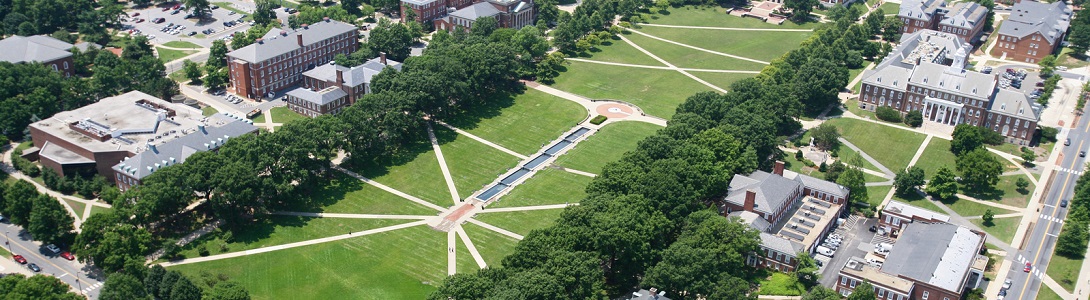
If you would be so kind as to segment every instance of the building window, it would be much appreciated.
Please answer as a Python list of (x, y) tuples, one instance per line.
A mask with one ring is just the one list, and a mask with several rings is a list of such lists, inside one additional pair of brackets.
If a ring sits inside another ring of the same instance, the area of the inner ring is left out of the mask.
[(929, 292), (927, 291), (923, 291), (922, 298), (922, 300), (927, 300), (929, 296)]

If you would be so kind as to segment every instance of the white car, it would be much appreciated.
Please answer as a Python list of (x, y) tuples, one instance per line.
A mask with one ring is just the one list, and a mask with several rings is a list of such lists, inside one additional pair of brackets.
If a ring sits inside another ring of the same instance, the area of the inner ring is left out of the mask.
[(1012, 280), (1010, 279), (1006, 279), (1003, 284), (1002, 287), (1002, 289), (1009, 289), (1012, 285)]
[(55, 254), (59, 254), (61, 253), (61, 249), (55, 245), (53, 244), (49, 244), (44, 247)]

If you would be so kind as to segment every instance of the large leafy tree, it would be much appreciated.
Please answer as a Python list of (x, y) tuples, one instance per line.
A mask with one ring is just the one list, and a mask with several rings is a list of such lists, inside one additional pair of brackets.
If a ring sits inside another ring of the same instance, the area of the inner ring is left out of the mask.
[(802, 296), (802, 300), (839, 300), (843, 298), (839, 293), (832, 289), (821, 286), (814, 286), (809, 292)]
[(227, 64), (226, 55), (228, 52), (227, 44), (223, 41), (218, 39), (213, 41), (210, 50), (209, 57), (206, 63), (205, 62), (206, 66), (210, 66), (215, 68), (219, 68), (226, 67)]
[(958, 190), (958, 187), (954, 172), (946, 167), (940, 167), (936, 173), (927, 184), (926, 193), (935, 198), (942, 199), (951, 199), (955, 197)]
[(70, 300), (85, 299), (83, 296), (69, 291), (70, 287), (66, 284), (56, 277), (43, 275), (36, 275), (28, 278), (21, 274), (13, 274), (0, 279), (0, 298), (5, 299), (38, 299), (61, 300)]
[(192, 12), (199, 17), (203, 19), (206, 15), (204, 14), (211, 10), (211, 5), (209, 0), (184, 0), (185, 5), (187, 10)]
[(983, 149), (977, 149), (957, 157), (956, 162), (957, 169), (962, 175), (962, 181), (969, 189), (977, 191), (994, 186), (998, 182), (999, 178), (1003, 171), (1003, 165), (994, 155)]
[(980, 136), (980, 131), (975, 126), (968, 124), (960, 124), (956, 126), (952, 135), (951, 150), (954, 154), (959, 156), (963, 153), (966, 153), (982, 147), (983, 145), (983, 137)]
[(251, 298), (248, 292), (241, 286), (233, 282), (222, 282), (218, 283), (209, 291), (204, 295), (206, 300), (250, 300)]
[(873, 286), (868, 282), (864, 282), (861, 284), (859, 284), (847, 298), (847, 300), (867, 300), (876, 299), (876, 294)]
[(817, 0), (785, 0), (784, 3), (784, 7), (789, 9), (792, 11), (791, 15), (791, 19), (798, 22), (804, 22), (810, 20), (810, 14), (815, 6), (819, 4)]
[(863, 172), (857, 167), (849, 167), (837, 178), (837, 183), (846, 187), (849, 189), (849, 203), (865, 203), (868, 198), (868, 193), (865, 184), (865, 180)]
[(909, 169), (897, 173), (894, 180), (894, 185), (897, 194), (904, 196), (915, 192), (918, 187), (925, 184), (926, 176), (923, 169), (915, 166), (907, 168)]
[(125, 222), (116, 212), (91, 215), (81, 226), (82, 231), (76, 238), (71, 248), (81, 262), (91, 262), (95, 265), (109, 272), (124, 269), (126, 262), (134, 260), (142, 262), (146, 253), (151, 246), (152, 236), (147, 230)]
[(833, 124), (827, 123), (823, 123), (811, 130), (811, 137), (813, 137), (814, 144), (819, 148), (826, 150), (831, 150), (837, 147), (839, 143), (840, 134), (837, 128)]
[(99, 299), (104, 300), (130, 300), (149, 299), (147, 292), (142, 282), (137, 278), (131, 275), (123, 273), (115, 273), (108, 277), (99, 295)]
[(30, 215), (29, 223), (26, 230), (36, 239), (45, 243), (58, 243), (73, 230), (73, 224), (74, 220), (57, 200), (47, 195), (40, 195), (34, 199), (33, 210)]
[(369, 45), (374, 53), (386, 53), (388, 59), (399, 61), (403, 61), (409, 56), (410, 50), (409, 48), (412, 44), (412, 36), (407, 27), (401, 24), (391, 22), (385, 19), (380, 19), (376, 26), (370, 31), (367, 45)]

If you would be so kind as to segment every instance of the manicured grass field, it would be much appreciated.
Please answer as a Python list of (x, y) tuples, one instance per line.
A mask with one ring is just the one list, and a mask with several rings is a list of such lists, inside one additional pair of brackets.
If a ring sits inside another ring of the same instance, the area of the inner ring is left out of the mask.
[(653, 14), (649, 23), (656, 24), (693, 26), (742, 28), (798, 29), (808, 29), (816, 27), (820, 23), (812, 22), (798, 24), (788, 20), (781, 25), (772, 24), (751, 18), (745, 18), (728, 15), (725, 9), (720, 7), (706, 6), (685, 6), (678, 8), (670, 8), (668, 14)]
[(951, 141), (940, 138), (932, 138), (929, 142), (923, 153), (914, 166), (918, 167), (924, 170), (926, 178), (930, 178), (937, 173), (938, 169), (942, 167), (946, 167), (952, 171), (956, 172), (955, 160), (956, 158), (950, 150)]
[(894, 186), (873, 186), (871, 187), (866, 187), (868, 199), (867, 202), (872, 207), (876, 209), (881, 205), (885, 197)]
[[(1020, 221), (1020, 217), (1011, 217), (1007, 218), (994, 218), (992, 226), (985, 226), (982, 219), (970, 219), (969, 221), (982, 229), (989, 234), (1001, 240), (1005, 243), (1010, 243), (1013, 239), (1015, 232), (1017, 229)], [(1055, 264), (1050, 264), (1050, 270), (1054, 265)]]
[(187, 258), (200, 257), (196, 248), (202, 245), (213, 255), (223, 253), (235, 252), (308, 240), (333, 236), (411, 222), (411, 220), (363, 219), (333, 218), (317, 218), (273, 215), (261, 217), (254, 223), (233, 233), (230, 240), (224, 240), (224, 232), (219, 230), (185, 246), (182, 252)]
[(838, 128), (843, 138), (851, 142), (869, 155), (894, 172), (905, 169), (925, 137), (923, 134), (876, 124), (856, 119), (839, 118), (826, 121)]
[(921, 208), (944, 214), (946, 214), (946, 212), (940, 208), (931, 200), (925, 198), (916, 194), (911, 194), (908, 196), (902, 196), (895, 193), (893, 199)]
[(1030, 192), (1035, 189), (1035, 185), (1031, 182), (1024, 194), (1017, 190), (1016, 182), (1019, 177), (1026, 178), (1024, 174), (1016, 174), (1016, 175), (999, 176), (999, 182), (991, 189), (979, 192), (969, 191), (963, 188), (961, 192), (969, 196), (984, 200), (996, 200), (1000, 203), (1017, 207), (1026, 207), (1030, 197)]
[(900, 9), (900, 4), (898, 3), (886, 2), (879, 6), (879, 9), (883, 9), (882, 10), (885, 15), (897, 15)]
[(553, 225), (560, 216), (564, 209), (547, 209), (545, 210), (517, 211), (513, 212), (483, 213), (475, 215), (475, 218), (481, 221), (507, 230), (524, 236), (528, 234), (533, 230), (547, 227)]
[(189, 55), (198, 52), (193, 50), (177, 50), (164, 48), (160, 47), (156, 47), (160, 60), (164, 62), (170, 62)]
[(77, 215), (82, 217), (84, 211), (86, 206), (84, 203), (76, 201), (61, 198), (66, 203), (75, 211)]
[(953, 201), (942, 201), (945, 205), (956, 212), (963, 217), (978, 216), (982, 216), (987, 210), (991, 210), (994, 215), (999, 215), (1015, 213), (1015, 211), (994, 207), (963, 199), (958, 199)]
[(690, 71), (689, 73), (709, 83), (725, 90), (729, 90), (731, 85), (732, 84), (740, 80), (756, 76), (756, 74), (740, 73), (731, 73), (709, 72), (702, 72)]
[[(769, 61), (780, 57), (789, 51), (798, 48), (801, 42), (808, 38), (813, 32), (752, 31), (710, 30), (695, 31), (695, 29), (657, 27), (645, 26), (638, 31), (657, 37), (692, 46), (758, 60)], [(649, 50), (657, 55), (656, 50)]]
[(269, 110), (271, 115), (273, 123), (280, 123), (285, 124), (289, 122), (302, 119), (306, 119), (307, 117), (297, 113), (286, 107), (275, 107)]
[(456, 242), (457, 246), (456, 253), (456, 273), (472, 273), (476, 272), (481, 269), (479, 268), (468, 249), (466, 244), (462, 242), (461, 237), (456, 237)]
[(169, 269), (181, 271), (196, 281), (201, 272), (226, 275), (247, 289), (254, 300), (282, 298), (286, 295), (299, 295), (304, 294), (307, 299), (424, 299), (446, 275), (446, 234), (423, 226), (408, 228), (357, 238), (215, 261), (177, 266)]
[(457, 135), (457, 133), (444, 127), (434, 128), (437, 137), (440, 141), (442, 151), (447, 165), (459, 194), (462, 199), (468, 198), (473, 192), (482, 188), (510, 169), (515, 167), (520, 159), (465, 136)]
[[(208, 106), (201, 108), (203, 116), (210, 116), (215, 114), (218, 113), (218, 110), (213, 107), (209, 106)], [(261, 117), (263, 118), (263, 114)]]
[[(736, 70), (759, 71), (766, 66), (766, 64), (758, 63), (705, 52), (669, 43), (638, 34), (627, 34), (626, 38), (664, 60), (678, 67), (685, 68), (691, 68), (725, 70)], [(685, 28), (686, 32), (691, 34), (691, 30)]]
[(577, 103), (532, 89), (526, 89), (525, 93), (511, 98), (495, 100), (487, 107), (471, 112), (465, 117), (447, 121), (450, 125), (524, 155), (530, 155), (538, 151), (544, 144), (559, 138), (561, 134), (572, 128), (587, 116), (587, 110)]
[[(219, 6), (224, 9), (235, 12), (243, 16), (246, 16), (246, 20), (249, 20), (251, 18), (248, 13), (245, 12), (234, 7), (232, 3), (230, 2), (213, 2), (211, 3)], [(282, 1), (286, 3), (288, 2), (286, 1)]]
[(625, 101), (637, 105), (648, 114), (664, 118), (670, 118), (674, 113), (677, 106), (690, 96), (698, 92), (708, 91), (712, 89), (675, 71), (613, 66), (571, 61), (566, 71), (557, 77), (553, 87), (584, 96), (597, 99), (609, 99)]
[(431, 146), (427, 141), (409, 146), (413, 148), (412, 154), (401, 157), (397, 157), (378, 162), (366, 162), (352, 169), (361, 175), (400, 191), (444, 207), (452, 206), (453, 202), (442, 174), (436, 154), (431, 150)]
[(585, 187), (591, 182), (592, 178), (585, 176), (554, 169), (542, 169), (532, 177), (516, 187), (509, 193), (503, 196), (499, 200), (489, 204), (490, 208), (529, 206), (573, 203), (579, 203), (585, 196)]
[(1057, 66), (1064, 66), (1070, 68), (1075, 68), (1084, 67), (1090, 65), (1090, 62), (1088, 62), (1086, 57), (1082, 56), (1072, 56), (1073, 51), (1069, 48), (1065, 47), (1057, 58)]
[(112, 212), (114, 208), (109, 208), (97, 206), (92, 206), (90, 215), (93, 215), (101, 213)]
[[(587, 52), (579, 54), (576, 58), (589, 59), (599, 61), (642, 65), (665, 66), (661, 63), (617, 37), (614, 37), (609, 40), (603, 42), (602, 44)], [(627, 33), (625, 37), (633, 35), (632, 33)]]
[(849, 165), (853, 165), (857, 162), (862, 162), (856, 167), (860, 167), (874, 171), (881, 172), (881, 170), (873, 164), (867, 160), (862, 158), (862, 156), (857, 152), (846, 146), (841, 145), (837, 151), (840, 160), (845, 164)]
[(759, 295), (795, 296), (799, 296), (806, 292), (805, 286), (794, 277), (784, 273), (778, 272), (773, 272), (770, 278), (759, 281), (760, 286)]
[(1046, 274), (1052, 278), (1069, 292), (1073, 291), (1075, 284), (1078, 279), (1080, 270), (1084, 259), (1073, 259), (1060, 255), (1053, 254), (1049, 262)]
[(554, 164), (578, 170), (597, 174), (601, 172), (604, 165), (620, 159), (624, 153), (636, 149), (638, 142), (653, 134), (662, 127), (649, 123), (628, 121), (611, 123), (602, 128), (594, 134), (577, 144), (575, 148), (557, 158)]
[(502, 259), (513, 252), (518, 241), (510, 237), (495, 232), (471, 223), (463, 223), (462, 227), (466, 233), (473, 242), (478, 251), (489, 267), (496, 266), (500, 266)]
[(184, 41), (169, 41), (171, 42), (164, 43), (163, 46), (175, 48), (184, 48), (195, 49), (204, 48), (201, 46), (190, 42)]
[[(439, 212), (380, 189), (348, 175), (337, 173), (335, 178), (329, 181), (315, 192), (309, 193), (310, 197), (302, 201), (296, 202), (303, 204), (293, 210), (304, 211), (339, 213), (372, 214), (411, 215), (435, 215)], [(448, 206), (450, 202), (447, 202), (440, 206)]]
[(0, 257), (7, 258), (11, 258), (11, 254), (6, 248), (0, 247)]
[(1059, 296), (1059, 295), (1046, 285), (1041, 285), (1038, 295), (1036, 299), (1039, 300), (1062, 300), (1063, 298)]

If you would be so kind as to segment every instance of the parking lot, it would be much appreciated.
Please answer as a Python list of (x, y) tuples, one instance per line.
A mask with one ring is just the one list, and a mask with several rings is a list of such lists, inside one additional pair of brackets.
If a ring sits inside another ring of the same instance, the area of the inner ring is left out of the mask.
[(819, 281), (821, 285), (828, 287), (834, 286), (840, 270), (851, 257), (865, 258), (866, 254), (873, 250), (875, 242), (882, 242), (881, 236), (877, 236), (873, 233), (869, 231), (870, 226), (877, 225), (877, 219), (869, 219), (860, 217), (856, 215), (852, 215), (832, 233), (842, 235), (842, 240), (840, 246), (835, 250), (834, 255), (826, 265), (820, 268), (821, 277)]
[[(232, 10), (225, 7), (213, 9), (210, 16), (200, 19), (194, 17), (185, 18), (191, 13), (183, 10), (175, 13), (173, 7), (178, 6), (177, 2), (170, 2), (155, 6), (137, 9), (128, 12), (129, 16), (128, 20), (122, 23), (126, 25), (125, 30), (137, 30), (148, 37), (153, 44), (161, 44), (173, 41), (188, 41), (204, 47), (210, 47), (214, 39), (222, 39), (229, 36), (234, 32), (248, 30), (250, 26), (247, 21), (225, 27), (224, 22), (237, 21), (246, 17), (248, 13), (254, 11), (253, 4), (240, 1), (233, 1)], [(186, 27), (173, 34), (161, 31), (170, 24), (173, 24)], [(285, 24), (289, 14), (281, 9), (277, 9), (277, 18)], [(163, 18), (162, 23), (153, 23), (157, 18)], [(215, 30), (209, 34), (201, 33), (207, 30)], [(196, 32), (194, 36), (188, 36), (192, 32)], [(233, 10), (241, 11), (245, 13), (237, 13)]]
[(1040, 73), (1028, 70), (1023, 66), (1009, 65), (982, 68), (982, 72), (994, 74), (998, 76), (998, 88), (1017, 91), (1031, 97), (1035, 101), (1040, 93), (1037, 89), (1042, 89), (1044, 79), (1040, 77)]

